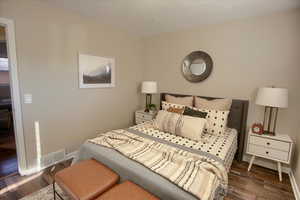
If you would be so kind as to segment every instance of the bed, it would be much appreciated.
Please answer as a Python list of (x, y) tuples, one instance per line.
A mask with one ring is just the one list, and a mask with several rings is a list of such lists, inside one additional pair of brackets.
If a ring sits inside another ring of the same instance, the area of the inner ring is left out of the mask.
[[(201, 141), (197, 142), (167, 133), (155, 130), (151, 121), (143, 124), (137, 125), (124, 130), (136, 136), (167, 145), (188, 152), (210, 158), (219, 163), (223, 163), (222, 164), (228, 173), (233, 159), (241, 160), (242, 158), (248, 107), (248, 101), (242, 100), (233, 100), (232, 106), (230, 110), (226, 132), (224, 137), (210, 135), (206, 135)], [(86, 141), (80, 148), (79, 152), (73, 163), (86, 159), (93, 158), (105, 164), (119, 174), (122, 180), (130, 180), (140, 185), (155, 195), (162, 199), (172, 199), (177, 200), (188, 199), (195, 200), (199, 198), (175, 184), (174, 184), (160, 174), (154, 172), (140, 163), (130, 159), (114, 149), (99, 145), (90, 141)], [(222, 195), (214, 194), (214, 199), (222, 199)], [(161, 93), (161, 101), (164, 101), (166, 93)], [(170, 94), (174, 96), (188, 96), (190, 95)], [(215, 99), (211, 97), (203, 97), (209, 99)]]

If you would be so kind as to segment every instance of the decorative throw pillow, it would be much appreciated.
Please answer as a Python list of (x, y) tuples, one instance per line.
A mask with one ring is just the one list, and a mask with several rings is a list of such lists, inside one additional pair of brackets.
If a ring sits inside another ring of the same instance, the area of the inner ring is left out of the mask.
[(182, 115), (176, 113), (168, 112), (164, 110), (160, 110), (156, 116), (155, 121), (154, 119), (154, 124), (155, 128), (159, 129), (160, 131), (167, 132), (173, 134), (177, 133), (176, 132), (176, 128), (178, 127), (178, 124)]
[(193, 96), (183, 97), (177, 97), (169, 95), (166, 95), (165, 98), (168, 103), (178, 104), (188, 106), (193, 106)]
[(169, 112), (171, 112), (179, 114), (183, 114), (183, 113), (185, 109), (186, 108), (180, 108), (170, 107), (166, 110)]
[(154, 127), (159, 130), (165, 132), (166, 132), (177, 135), (194, 140), (200, 141), (199, 140), (201, 139), (201, 135), (204, 129), (207, 120), (203, 118), (180, 115), (180, 114), (169, 112), (162, 110), (160, 110), (156, 116), (155, 120), (154, 121)]
[(184, 110), (183, 115), (186, 115), (194, 117), (202, 118), (206, 118), (207, 114), (208, 114), (207, 112), (203, 112), (198, 110), (195, 110), (191, 108), (187, 107), (185, 107)]
[(187, 116), (188, 115), (183, 115), (180, 121), (179, 126), (176, 130), (176, 135), (177, 135), (194, 140), (199, 141), (201, 140), (201, 136), (205, 126), (207, 120), (203, 118)]
[(177, 104), (169, 103), (165, 101), (162, 101), (162, 110), (163, 110), (167, 111), (170, 107), (180, 109), (184, 109), (185, 106), (183, 105)]
[(232, 100), (230, 99), (220, 99), (208, 100), (203, 98), (197, 97), (195, 97), (195, 107), (201, 109), (208, 109), (217, 110), (226, 111), (230, 110), (232, 102)]
[(229, 111), (211, 110), (206, 109), (202, 109), (192, 108), (202, 112), (207, 112), (206, 120), (207, 120), (206, 126), (204, 130), (205, 130), (205, 132), (216, 135), (220, 134), (224, 134), (226, 129), (229, 112)]

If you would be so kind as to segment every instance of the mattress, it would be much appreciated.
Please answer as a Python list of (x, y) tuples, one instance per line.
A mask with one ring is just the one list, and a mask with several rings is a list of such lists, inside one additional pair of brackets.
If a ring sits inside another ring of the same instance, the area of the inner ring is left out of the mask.
[(227, 128), (224, 135), (214, 135), (207, 133), (203, 133), (200, 141), (196, 141), (169, 133), (159, 131), (153, 127), (153, 121), (149, 121), (129, 128), (132, 129), (137, 130), (145, 134), (165, 140), (177, 144), (193, 149), (199, 150), (216, 156), (221, 159), (226, 169), (228, 173), (229, 171), (237, 149), (237, 131), (234, 129)]

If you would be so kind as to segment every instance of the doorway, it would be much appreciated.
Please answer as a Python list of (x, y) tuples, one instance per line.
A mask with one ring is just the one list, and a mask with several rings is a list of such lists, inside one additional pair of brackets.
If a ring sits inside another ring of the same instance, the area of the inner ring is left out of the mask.
[[(15, 28), (14, 21), (10, 19), (0, 17), (0, 25), (3, 36), (3, 29), (4, 31), (4, 38), (1, 39), (2, 43), (4, 43), (1, 52), (3, 58), (1, 63), (2, 68), (0, 71), (5, 72), (9, 74), (9, 81), (7, 81), (3, 84), (5, 89), (3, 93), (4, 98), (3, 104), (8, 104), (4, 112), (3, 117), (3, 126), (5, 126), (0, 128), (5, 130), (8, 135), (9, 133), (9, 137), (15, 139), (14, 143), (9, 143), (10, 147), (15, 146), (16, 157), (13, 153), (14, 157), (10, 162), (14, 159), (15, 162), (8, 173), (12, 172), (15, 168), (15, 164), (17, 163), (17, 171), (22, 175), (27, 175), (32, 174), (35, 170), (27, 168), (26, 155), (25, 143), (23, 131), (22, 113), (21, 104), (21, 100), (19, 87), (18, 72), (17, 57), (16, 53), (15, 32)], [(5, 78), (0, 80), (5, 81)], [(4, 95), (6, 93), (9, 95)], [(0, 164), (0, 168), (2, 167)]]
[(16, 173), (18, 172), (18, 166), (15, 137), (13, 120), (14, 118), (12, 110), (12, 102), (11, 98), (12, 98), (10, 91), (11, 91), (10, 82), (10, 75), (7, 46), (6, 33), (4, 26), (0, 26), (0, 179)]

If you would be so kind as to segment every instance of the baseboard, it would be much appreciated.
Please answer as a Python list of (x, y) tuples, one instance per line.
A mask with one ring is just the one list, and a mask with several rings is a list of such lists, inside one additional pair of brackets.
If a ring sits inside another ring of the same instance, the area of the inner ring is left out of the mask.
[(65, 160), (70, 160), (68, 159), (75, 158), (77, 156), (78, 152), (79, 151), (74, 151), (70, 153), (65, 156)]
[(22, 175), (20, 176), (25, 176), (34, 174), (43, 170), (56, 164), (60, 162), (62, 162), (66, 160), (68, 160), (72, 158), (76, 157), (76, 156), (78, 153), (78, 151), (74, 151), (70, 153), (65, 155), (64, 159), (53, 162), (44, 166), (39, 167), (35, 167), (28, 169), (20, 171), (18, 172)]
[(293, 171), (291, 170), (289, 174), (289, 176), (291, 183), (292, 187), (296, 200), (300, 200), (300, 193), (299, 188), (294, 175)]
[[(258, 159), (255, 159), (253, 163), (254, 165), (258, 165), (269, 169), (276, 170), (277, 172), (277, 165), (275, 161), (272, 161), (264, 159), (256, 158)], [(291, 168), (290, 167), (282, 166), (282, 172), (289, 174), (290, 174), (291, 170)], [(244, 161), (249, 163), (251, 158), (251, 156), (249, 155), (244, 155), (243, 157), (243, 161)]]

